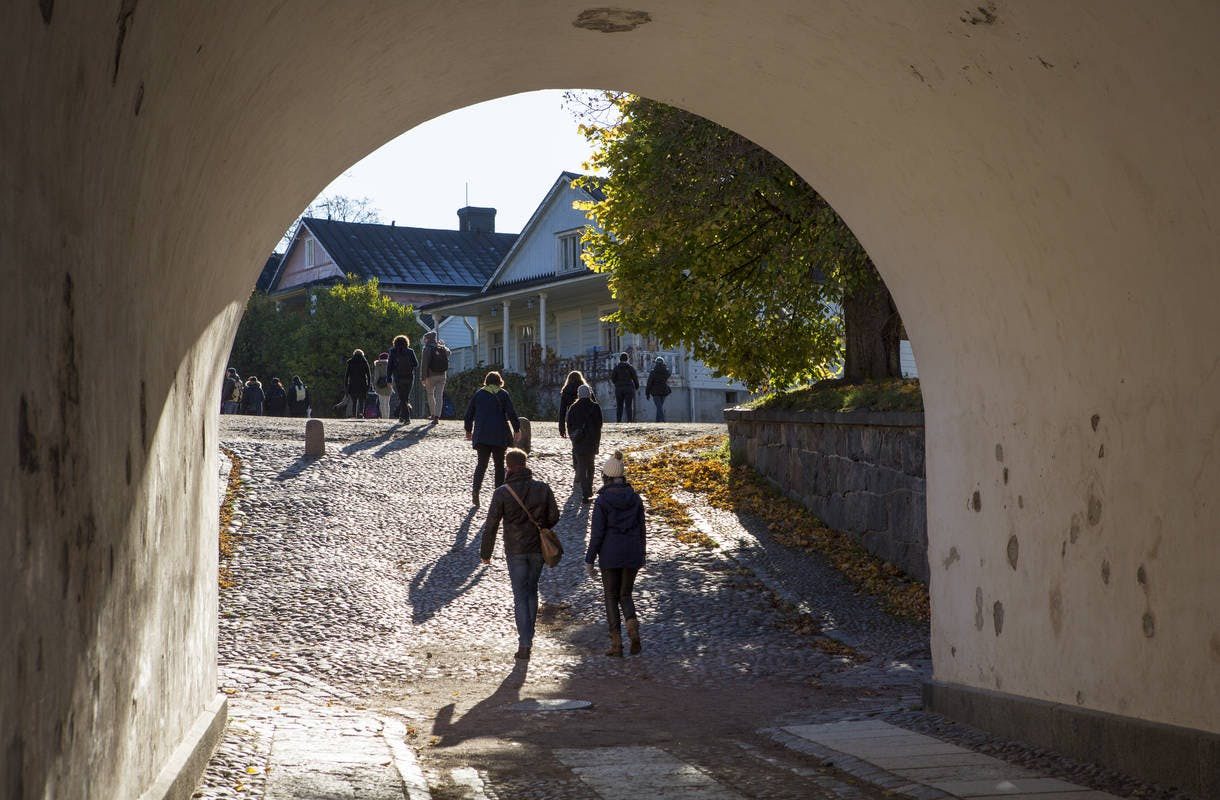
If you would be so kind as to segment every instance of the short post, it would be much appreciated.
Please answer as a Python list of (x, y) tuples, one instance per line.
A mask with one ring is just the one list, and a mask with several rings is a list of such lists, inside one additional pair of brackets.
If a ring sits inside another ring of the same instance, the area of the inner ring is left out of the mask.
[(323, 422), (319, 419), (314, 418), (307, 420), (305, 430), (305, 456), (309, 458), (317, 458), (325, 455), (325, 435)]
[(531, 423), (529, 419), (523, 417), (519, 417), (519, 437), (516, 446), (527, 453), (531, 451), (532, 438)]

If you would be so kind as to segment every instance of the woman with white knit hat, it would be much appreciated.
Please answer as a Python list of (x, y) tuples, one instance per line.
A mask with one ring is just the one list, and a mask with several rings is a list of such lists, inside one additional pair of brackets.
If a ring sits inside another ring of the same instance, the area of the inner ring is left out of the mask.
[(603, 486), (599, 490), (593, 508), (590, 540), (585, 559), (587, 569), (591, 577), (597, 577), (595, 561), (600, 569), (611, 644), (607, 656), (621, 657), (623, 653), (620, 612), (625, 623), (630, 641), (630, 652), (637, 655), (642, 649), (638, 619), (632, 593), (636, 577), (645, 560), (645, 515), (642, 500), (626, 480), (622, 453), (618, 451), (602, 465)]

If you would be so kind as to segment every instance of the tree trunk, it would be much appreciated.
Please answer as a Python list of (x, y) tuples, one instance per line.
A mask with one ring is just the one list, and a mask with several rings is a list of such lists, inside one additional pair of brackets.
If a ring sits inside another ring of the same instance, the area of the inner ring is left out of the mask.
[(902, 327), (901, 320), (889, 291), (879, 277), (874, 287), (857, 291), (845, 298), (844, 309), (846, 344), (844, 379), (846, 383), (897, 378), (901, 377), (899, 338)]

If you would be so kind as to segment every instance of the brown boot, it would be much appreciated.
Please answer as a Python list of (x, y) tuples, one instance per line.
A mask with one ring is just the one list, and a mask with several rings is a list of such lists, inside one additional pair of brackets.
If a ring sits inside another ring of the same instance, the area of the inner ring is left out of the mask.
[(626, 627), (630, 643), (630, 653), (634, 655), (639, 654), (642, 650), (642, 644), (640, 638), (638, 619), (632, 619), (626, 620)]
[(605, 654), (610, 657), (623, 657), (623, 651), (621, 633), (617, 631), (610, 632), (611, 647)]

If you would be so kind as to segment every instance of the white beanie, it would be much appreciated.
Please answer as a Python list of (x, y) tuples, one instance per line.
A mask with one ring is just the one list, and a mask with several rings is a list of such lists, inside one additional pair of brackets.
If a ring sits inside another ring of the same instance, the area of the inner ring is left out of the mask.
[(607, 477), (614, 478), (620, 478), (624, 476), (624, 465), (622, 451), (615, 451), (612, 457), (606, 460), (602, 467), (602, 474)]
[(591, 397), (591, 388), (586, 384), (582, 384), (578, 386), (577, 393), (577, 398), (587, 398)]

